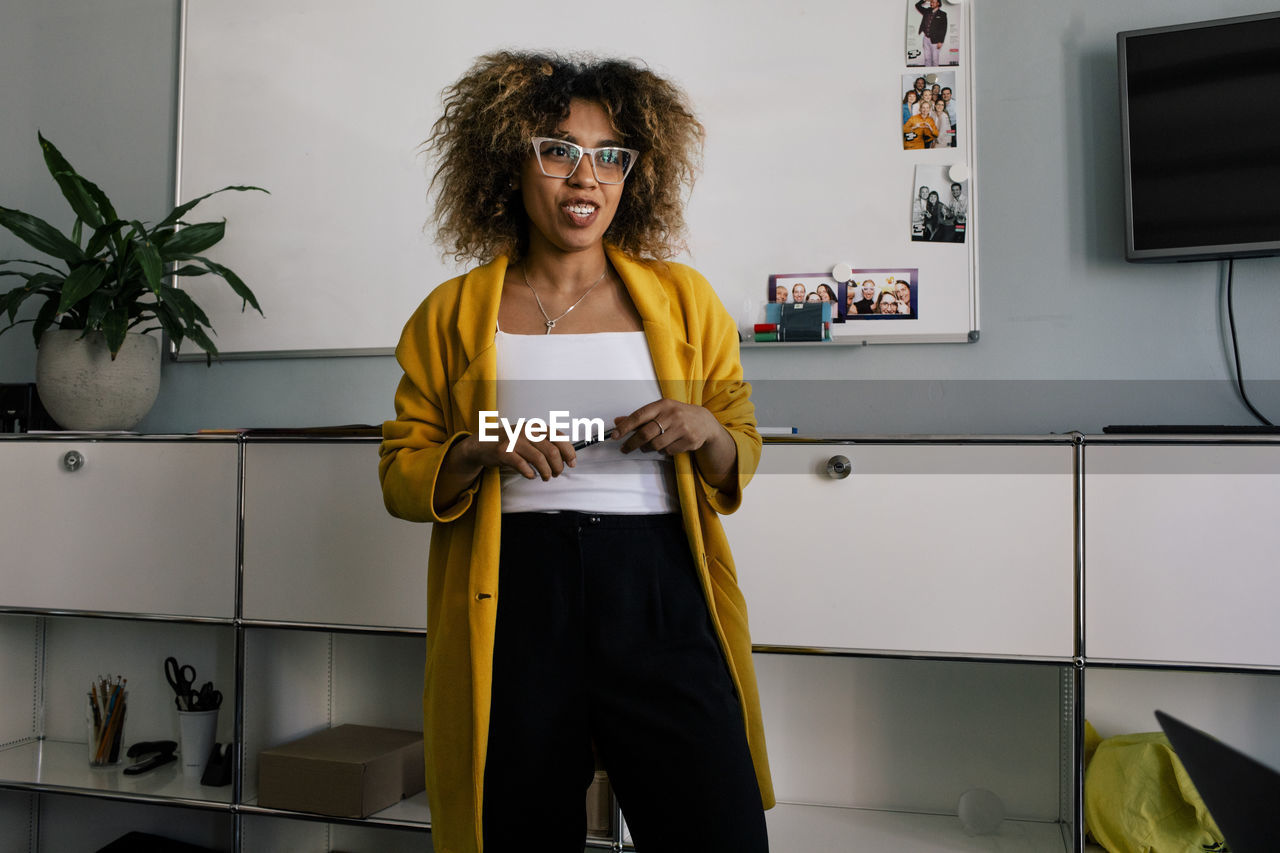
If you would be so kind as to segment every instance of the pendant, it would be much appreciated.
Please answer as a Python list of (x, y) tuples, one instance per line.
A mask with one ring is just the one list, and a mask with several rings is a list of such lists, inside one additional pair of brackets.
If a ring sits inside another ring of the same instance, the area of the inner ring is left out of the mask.
[(552, 329), (556, 326), (556, 320), (546, 320), (545, 324), (547, 328), (546, 334), (548, 335), (552, 333)]

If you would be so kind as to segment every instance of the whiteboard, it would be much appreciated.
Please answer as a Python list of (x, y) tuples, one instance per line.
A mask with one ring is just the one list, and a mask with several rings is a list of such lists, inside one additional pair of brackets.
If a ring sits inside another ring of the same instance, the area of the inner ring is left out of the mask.
[(805, 0), (785, 6), (769, 0), (655, 0), (642, 4), (553, 7), (522, 0), (459, 4), (402, 0), (186, 0), (183, 10), (176, 196), (183, 201), (229, 184), (257, 184), (272, 194), (228, 193), (210, 198), (188, 216), (193, 222), (226, 217), (227, 238), (207, 254), (236, 271), (255, 292), (266, 316), (244, 311), (229, 287), (208, 277), (181, 280), (210, 316), (223, 355), (250, 357), (391, 353), (407, 317), (436, 285), (466, 270), (442, 255), (427, 230), (430, 164), (419, 149), (440, 111), (440, 91), (464, 72), (476, 56), (502, 48), (579, 51), (640, 59), (684, 86), (707, 130), (703, 169), (688, 206), (689, 247), (679, 258), (704, 273), (741, 326), (761, 321), (770, 274), (827, 271), (836, 266), (919, 269), (919, 317), (907, 321), (849, 324), (858, 342), (967, 340), (977, 328), (976, 228), (973, 214), (978, 178), (969, 180), (969, 234), (963, 245), (911, 242), (910, 205), (916, 164), (974, 166), (972, 2), (946, 1), (944, 9), (963, 18), (961, 64), (954, 69), (960, 117), (955, 149), (903, 151), (901, 139), (901, 80), (908, 68), (905, 47), (909, 4), (903, 0)]

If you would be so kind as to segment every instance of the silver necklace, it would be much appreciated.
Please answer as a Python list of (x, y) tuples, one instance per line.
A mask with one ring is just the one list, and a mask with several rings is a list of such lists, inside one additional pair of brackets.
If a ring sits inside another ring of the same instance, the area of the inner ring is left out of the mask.
[(555, 325), (582, 302), (604, 279), (608, 271), (607, 263), (600, 277), (587, 288), (579, 298), (562, 313), (554, 319), (548, 315), (536, 291), (528, 281), (525, 263), (521, 265), (522, 279), (533, 294), (538, 307), (544, 318), (547, 335), (551, 334)]

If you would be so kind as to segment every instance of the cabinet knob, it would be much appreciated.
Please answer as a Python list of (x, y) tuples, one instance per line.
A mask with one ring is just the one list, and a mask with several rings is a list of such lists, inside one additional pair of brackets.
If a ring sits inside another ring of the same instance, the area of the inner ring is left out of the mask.
[(79, 470), (85, 464), (85, 457), (78, 451), (72, 450), (65, 453), (62, 459), (62, 464), (65, 470), (72, 472)]
[(830, 458), (827, 463), (826, 470), (828, 476), (833, 479), (845, 479), (852, 471), (852, 463), (848, 458), (842, 455), (837, 455)]

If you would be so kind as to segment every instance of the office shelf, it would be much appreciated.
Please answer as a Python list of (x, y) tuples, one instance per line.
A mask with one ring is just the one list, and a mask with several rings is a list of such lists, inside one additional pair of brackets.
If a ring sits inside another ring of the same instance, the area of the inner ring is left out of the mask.
[(50, 792), (65, 793), (230, 811), (232, 800), (232, 786), (214, 787), (200, 785), (198, 777), (185, 774), (178, 761), (137, 776), (125, 776), (121, 770), (132, 762), (123, 756), (119, 764), (100, 767), (89, 767), (87, 761), (87, 745), (83, 742), (60, 741), (45, 739), (0, 749), (0, 786)]
[[(1082, 851), (1080, 737), (1086, 711), (1104, 735), (1154, 729), (1148, 705), (1158, 704), (1274, 764), (1280, 755), (1257, 710), (1280, 702), (1280, 632), (1266, 615), (1276, 584), (1265, 570), (1280, 541), (1270, 519), (1280, 501), (1280, 440), (1150, 439), (1069, 435), (771, 440), (740, 512), (725, 519), (750, 615), (775, 787), (782, 803), (767, 815), (774, 849), (806, 853), (838, 849)], [(260, 808), (256, 793), (257, 753), (286, 740), (342, 722), (417, 728), (425, 647), (425, 565), (430, 529), (386, 517), (375, 477), (376, 439), (0, 438), (0, 466), (23, 473), (21, 490), (0, 489), (0, 535), (45, 541), (48, 517), (86, 534), (7, 566), (0, 598), (0, 679), (9, 689), (0, 709), (0, 846), (17, 850), (93, 849), (86, 825), (167, 833), (228, 853), (289, 850), (418, 851), (430, 845), (430, 813), (422, 793), (361, 821)], [(208, 789), (173, 765), (136, 777), (86, 766), (82, 692), (94, 673), (110, 670), (129, 677), (130, 705), (125, 742), (178, 737), (160, 662), (170, 653), (193, 665), (227, 694), (218, 739), (241, 744), (235, 785)], [(957, 796), (970, 786), (996, 789), (1014, 816), (993, 836), (968, 836), (954, 815)], [(1258, 614), (1227, 631), (1185, 632), (1212, 598), (1216, 610)], [(195, 549), (139, 546), (159, 517), (174, 541), (204, 543)], [(93, 479), (59, 469), (60, 457), (73, 448), (86, 456)], [(833, 455), (851, 461), (847, 479), (826, 475)], [(193, 481), (213, 491), (187, 507)], [(612, 841), (592, 839), (586, 849), (609, 849)]]
[(1072, 850), (1072, 839), (1060, 823), (1006, 820), (990, 835), (968, 835), (955, 815), (939, 815), (786, 803), (779, 803), (767, 816), (771, 849), (791, 851), (882, 850), (909, 850), (913, 853), (958, 853), (970, 851), (986, 853), (1047, 853)]

